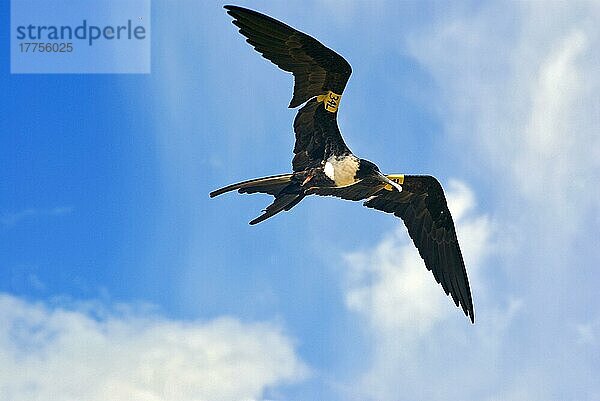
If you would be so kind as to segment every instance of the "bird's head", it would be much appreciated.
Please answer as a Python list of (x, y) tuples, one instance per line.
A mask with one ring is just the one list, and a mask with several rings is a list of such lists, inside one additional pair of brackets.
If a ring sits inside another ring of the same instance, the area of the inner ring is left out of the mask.
[(382, 182), (382, 183), (389, 184), (400, 192), (402, 191), (402, 187), (398, 184), (387, 177), (379, 170), (378, 166), (371, 162), (365, 159), (360, 159), (358, 169), (356, 173), (356, 178), (361, 179), (361, 180), (369, 177), (374, 178)]

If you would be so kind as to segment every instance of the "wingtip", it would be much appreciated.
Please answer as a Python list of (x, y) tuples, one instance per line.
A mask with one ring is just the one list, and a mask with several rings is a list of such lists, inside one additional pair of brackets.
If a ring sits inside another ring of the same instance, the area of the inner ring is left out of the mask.
[(235, 19), (236, 18), (237, 18), (235, 14), (237, 10), (238, 11), (243, 10), (243, 9), (237, 6), (233, 5), (224, 5), (223, 7), (226, 11), (226, 13)]
[(239, 6), (235, 5), (233, 5), (227, 4), (229, 5), (224, 5), (223, 8), (227, 10), (227, 13), (233, 16), (233, 13), (238, 12), (253, 12), (253, 10)]
[(476, 323), (475, 322), (475, 318), (474, 311), (472, 308), (466, 309), (468, 308), (464, 308), (463, 310), (465, 314), (472, 324)]
[(248, 223), (249, 225), (253, 226), (263, 221), (263, 218), (264, 214), (252, 220)]
[(468, 288), (468, 297), (466, 301), (466, 305), (463, 305), (463, 309), (465, 313), (473, 325), (475, 322), (475, 316), (474, 305), (472, 299), (470, 288)]

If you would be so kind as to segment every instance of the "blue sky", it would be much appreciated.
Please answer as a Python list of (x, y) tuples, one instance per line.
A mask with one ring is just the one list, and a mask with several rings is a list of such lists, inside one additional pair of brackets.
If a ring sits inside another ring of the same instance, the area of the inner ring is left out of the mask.
[[(269, 203), (268, 197), (231, 195), (209, 200), (209, 191), (234, 181), (289, 171), (292, 145), (291, 77), (263, 59), (245, 43), (218, 2), (152, 1), (152, 74), (142, 75), (11, 75), (8, 56), (0, 66), (0, 157), (3, 167), (0, 194), (0, 399), (165, 400), (414, 400), (600, 400), (600, 317), (598, 306), (600, 141), (599, 8), (598, 3), (405, 2), (241, 2), (311, 34), (343, 55), (354, 68), (340, 108), (339, 124), (350, 149), (390, 173), (425, 173), (437, 176), (446, 189), (469, 272), (476, 311), (476, 325), (471, 325), (424, 268), (399, 219), (363, 208), (360, 204), (330, 199), (307, 199), (294, 209), (252, 228), (247, 223)], [(9, 27), (9, 8), (5, 1), (0, 7), (2, 26)], [(0, 47), (9, 54), (9, 35), (0, 30)]]

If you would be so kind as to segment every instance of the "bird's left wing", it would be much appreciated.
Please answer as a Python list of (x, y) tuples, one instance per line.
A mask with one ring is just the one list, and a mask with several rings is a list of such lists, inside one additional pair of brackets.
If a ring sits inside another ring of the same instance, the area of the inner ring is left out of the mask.
[(385, 212), (391, 213), (403, 220), (413, 241), (425, 263), (428, 270), (432, 271), (437, 282), (441, 284), (447, 295), (451, 296), (457, 306), (461, 306), (465, 314), (474, 322), (474, 311), (471, 293), (465, 265), (459, 245), (453, 220), (447, 205), (446, 199), (441, 185), (434, 177), (404, 175), (402, 185), (403, 191), (381, 189), (363, 204), (367, 207), (372, 208)]
[(283, 70), (293, 73), (295, 79), (294, 92), (289, 107), (294, 108), (319, 95), (326, 95), (328, 91), (341, 95), (351, 74), (351, 68), (349, 64), (344, 58), (315, 39), (271, 17), (246, 8), (230, 5), (223, 6), (234, 19), (233, 23), (239, 28), (240, 33), (246, 37), (248, 42), (260, 53)]
[(312, 37), (266, 15), (241, 7), (229, 5), (224, 7), (234, 19), (233, 23), (239, 28), (239, 32), (247, 38), (247, 42), (266, 58), (285, 71), (291, 72), (294, 76), (294, 92), (289, 107), (293, 108), (306, 103), (299, 111), (294, 122), (295, 138), (293, 169), (299, 171), (319, 165), (327, 153), (342, 154), (350, 152), (342, 137), (337, 124), (337, 110), (345, 87), (352, 71), (350, 64), (341, 56)]

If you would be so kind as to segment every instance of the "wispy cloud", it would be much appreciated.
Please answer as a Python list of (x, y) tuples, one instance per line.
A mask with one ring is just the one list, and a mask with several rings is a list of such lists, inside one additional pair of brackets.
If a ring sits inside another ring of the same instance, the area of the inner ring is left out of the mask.
[(27, 219), (38, 217), (57, 216), (67, 215), (73, 211), (73, 207), (67, 206), (57, 207), (48, 209), (30, 208), (15, 212), (9, 212), (5, 213), (0, 216), (0, 224), (6, 228), (14, 227), (14, 226)]
[[(460, 309), (456, 308), (425, 267), (403, 226), (372, 248), (346, 255), (348, 269), (346, 300), (346, 306), (366, 322), (367, 334), (373, 339), (373, 352), (369, 367), (363, 374), (359, 385), (351, 391), (360, 395), (356, 399), (370, 399), (387, 400), (397, 399), (398, 390), (404, 386), (403, 393), (410, 399), (416, 383), (422, 383), (428, 373), (420, 369), (424, 360), (430, 363), (447, 347), (459, 349), (464, 346), (463, 332), (472, 328)], [(472, 190), (463, 182), (454, 179), (448, 187), (447, 195), (450, 209), (454, 216), (473, 288), (482, 289), (480, 270), (492, 246), (493, 224), (487, 216), (475, 213), (476, 201)], [(484, 304), (482, 295), (479, 290), (475, 295), (476, 310), (483, 309), (481, 321), (490, 321), (489, 306)], [(423, 347), (438, 351), (423, 353)], [(498, 313), (506, 315), (505, 310)]]
[(275, 323), (244, 323), (234, 318), (224, 317), (209, 321), (181, 321), (165, 318), (144, 310), (122, 306), (112, 311), (94, 304), (61, 306), (29, 301), (6, 294), (0, 294), (0, 393), (3, 400), (107, 400), (122, 401), (143, 400), (236, 400), (261, 398), (267, 388), (299, 380), (307, 374), (307, 368), (296, 356), (293, 343)]
[[(562, 213), (554, 215), (571, 230), (590, 207), (597, 209), (597, 194), (582, 189), (591, 187), (600, 177), (600, 138), (597, 134), (600, 79), (596, 73), (600, 63), (595, 51), (600, 45), (600, 30), (594, 22), (600, 14), (597, 4), (590, 2), (567, 3), (555, 2), (548, 5), (539, 3), (493, 3), (473, 12), (440, 22), (432, 31), (412, 38), (411, 52), (432, 74), (440, 86), (441, 99), (437, 105), (447, 133), (453, 141), (479, 160), (482, 171), (493, 174), (500, 184), (510, 184), (510, 196), (521, 196), (541, 207), (544, 212), (561, 208)], [(579, 193), (574, 200), (571, 193)]]
[[(381, 399), (436, 399), (494, 400), (599, 399), (600, 389), (593, 375), (600, 367), (595, 349), (597, 311), (589, 302), (597, 296), (597, 262), (600, 258), (597, 239), (600, 210), (597, 185), (600, 180), (600, 150), (599, 121), (600, 87), (598, 49), (600, 45), (600, 7), (594, 2), (512, 3), (486, 3), (475, 10), (458, 8), (438, 19), (425, 31), (415, 32), (409, 41), (411, 54), (429, 72), (440, 88), (434, 105), (453, 151), (465, 156), (460, 167), (473, 177), (487, 182), (485, 215), (473, 213), (474, 193), (460, 181), (449, 190), (450, 204), (455, 216), (474, 291), (477, 322), (472, 328), (453, 321), (458, 310), (439, 311), (450, 301), (424, 287), (425, 273), (418, 277), (417, 266), (399, 253), (412, 251), (395, 233), (373, 248), (349, 257), (351, 271), (361, 271), (360, 281), (351, 279), (347, 294), (348, 307), (361, 315), (373, 340), (373, 357), (361, 380), (362, 398)], [(476, 260), (492, 252), (484, 270)], [(461, 217), (461, 210), (471, 211), (468, 218)]]

